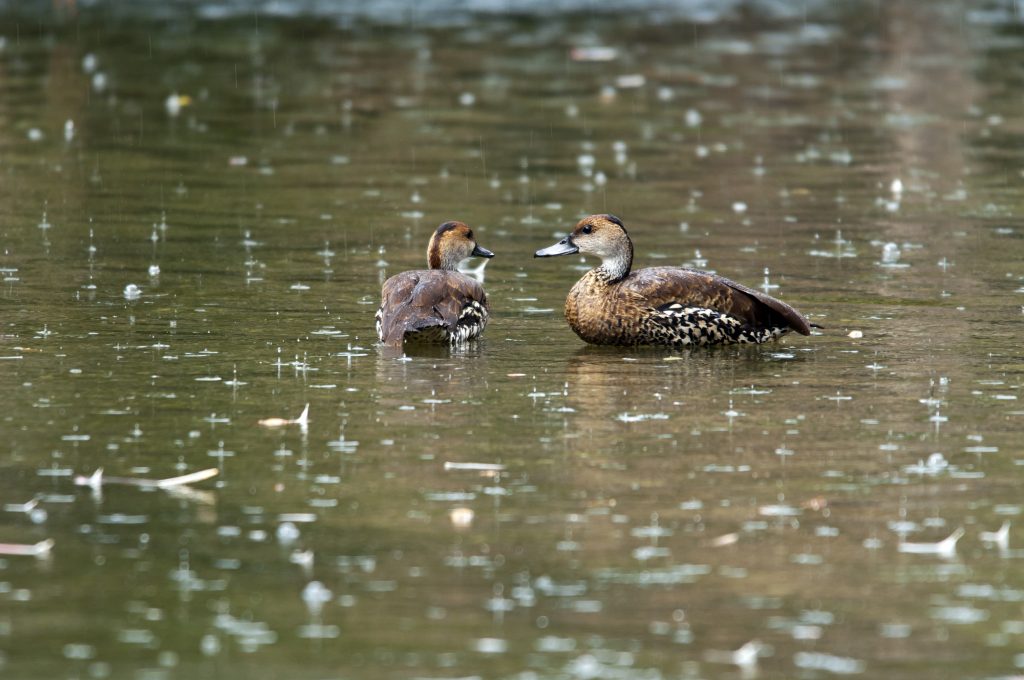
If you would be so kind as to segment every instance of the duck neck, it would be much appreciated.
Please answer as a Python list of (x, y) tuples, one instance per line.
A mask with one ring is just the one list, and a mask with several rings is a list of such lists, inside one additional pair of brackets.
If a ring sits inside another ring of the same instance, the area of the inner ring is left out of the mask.
[(630, 273), (633, 254), (632, 242), (627, 241), (625, 247), (613, 255), (604, 258), (601, 264), (594, 271), (597, 278), (606, 284), (610, 285), (624, 278)]
[(456, 271), (458, 266), (459, 260), (452, 258), (449, 253), (443, 253), (440, 244), (436, 239), (432, 239), (428, 247), (427, 256), (428, 254), (428, 268), (452, 271)]

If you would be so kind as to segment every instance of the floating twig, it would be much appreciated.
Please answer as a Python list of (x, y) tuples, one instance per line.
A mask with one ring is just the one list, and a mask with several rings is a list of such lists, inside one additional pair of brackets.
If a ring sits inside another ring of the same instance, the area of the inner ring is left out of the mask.
[(54, 544), (54, 539), (46, 539), (34, 544), (8, 544), (0, 543), (0, 555), (19, 556), (30, 556), (40, 558), (49, 556)]
[(309, 409), (309, 404), (307, 403), (304, 409), (298, 418), (292, 419), (275, 417), (260, 419), (257, 424), (261, 426), (273, 428), (280, 427), (292, 424), (296, 424), (302, 427), (306, 427), (309, 421), (308, 417)]
[(154, 480), (139, 478), (104, 476), (102, 468), (98, 468), (93, 474), (87, 477), (83, 476), (76, 476), (74, 481), (77, 486), (87, 486), (95, 490), (99, 489), (105, 484), (113, 484), (128, 485), (143, 488), (153, 488), (168, 489), (206, 480), (219, 474), (219, 470), (215, 468), (210, 468), (195, 472), (170, 478)]
[(37, 507), (40, 499), (36, 496), (26, 503), (18, 503), (6, 504), (3, 509), (8, 512), (26, 513), (27, 514)]
[(933, 554), (948, 557), (953, 556), (956, 552), (957, 541), (964, 535), (965, 531), (963, 527), (959, 527), (945, 539), (941, 541), (933, 543), (915, 543), (901, 542), (899, 545), (899, 551), (904, 553), (919, 554)]

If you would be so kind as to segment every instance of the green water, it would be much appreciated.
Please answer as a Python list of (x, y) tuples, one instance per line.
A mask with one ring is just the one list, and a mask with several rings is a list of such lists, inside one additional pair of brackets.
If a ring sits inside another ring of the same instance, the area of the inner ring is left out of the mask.
[[(1022, 169), (1020, 71), (1024, 37), (1012, 7), (858, 3), (782, 17), (745, 5), (706, 24), (670, 13), (492, 15), (380, 23), (357, 14), (283, 16), (178, 10), (120, 13), (105, 5), (0, 15), (0, 499), (0, 543), (54, 542), (50, 557), (0, 556), (0, 669), (11, 678), (816, 678), (851, 673), (873, 678), (1010, 677), (1024, 669), (1021, 485), (1024, 481)], [(593, 261), (531, 259), (586, 213), (615, 212), (634, 238), (637, 265), (694, 265), (761, 287), (790, 303), (826, 330), (762, 347), (677, 352), (585, 347), (560, 315), (565, 293)], [(390, 355), (375, 343), (373, 317), (385, 277), (422, 265), (433, 227), (460, 218), (495, 255), (484, 271), (493, 317), (482, 341), (461, 350)], [(220, 474), (185, 493), (107, 484), (98, 494), (73, 481), (102, 467), (108, 476), (160, 479), (216, 466)], [(962, 527), (966, 533), (950, 555), (908, 553), (900, 542), (935, 543)], [(756, 639), (763, 645), (755, 668), (723, 663), (723, 654)], [(261, 427), (261, 418), (295, 418), (309, 403), (309, 426)], [(579, 60), (586, 46), (614, 47), (611, 61)], [(1006, 545), (982, 539), (1010, 521)]]

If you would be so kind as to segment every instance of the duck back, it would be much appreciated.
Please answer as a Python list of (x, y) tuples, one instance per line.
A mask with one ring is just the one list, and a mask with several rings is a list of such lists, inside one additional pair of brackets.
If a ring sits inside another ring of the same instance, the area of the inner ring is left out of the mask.
[(400, 346), (403, 342), (456, 343), (476, 337), (483, 331), (489, 317), (489, 305), (483, 288), (478, 282), (459, 272), (443, 270), (420, 270), (403, 272), (386, 280), (382, 289), (382, 302), (376, 316), (376, 326), (379, 339), (387, 345)]

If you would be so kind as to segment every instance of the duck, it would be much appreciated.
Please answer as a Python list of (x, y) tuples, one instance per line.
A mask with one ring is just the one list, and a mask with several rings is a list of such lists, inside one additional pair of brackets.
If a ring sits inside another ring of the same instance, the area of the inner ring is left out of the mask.
[(398, 347), (407, 342), (457, 345), (480, 336), (487, 324), (490, 310), (486, 294), (481, 284), (458, 270), (459, 263), (471, 257), (493, 258), (494, 254), (476, 243), (472, 229), (461, 221), (448, 221), (439, 225), (430, 238), (427, 250), (428, 269), (403, 272), (387, 279), (382, 286), (381, 303), (375, 317), (377, 336), (387, 346)]
[(612, 214), (596, 214), (580, 220), (570, 234), (552, 246), (536, 251), (535, 258), (550, 257), (579, 253), (595, 255), (601, 259), (600, 265), (590, 270), (573, 286), (565, 301), (565, 317), (570, 327), (584, 341), (592, 344), (630, 346), (646, 345), (680, 347), (748, 343), (758, 344), (775, 340), (792, 330), (803, 335), (810, 335), (812, 324), (791, 306), (768, 295), (712, 273), (681, 267), (654, 267), (632, 270), (634, 248), (623, 222)]

